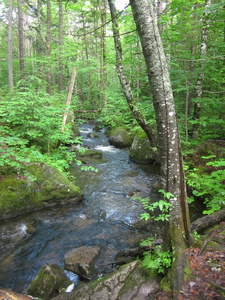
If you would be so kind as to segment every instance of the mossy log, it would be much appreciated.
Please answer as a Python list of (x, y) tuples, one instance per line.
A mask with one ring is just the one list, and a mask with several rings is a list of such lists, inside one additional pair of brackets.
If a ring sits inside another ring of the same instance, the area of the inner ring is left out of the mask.
[(196, 220), (196, 221), (191, 224), (191, 232), (196, 231), (199, 233), (203, 232), (207, 228), (219, 223), (225, 220), (225, 208), (224, 208), (210, 215), (205, 216)]

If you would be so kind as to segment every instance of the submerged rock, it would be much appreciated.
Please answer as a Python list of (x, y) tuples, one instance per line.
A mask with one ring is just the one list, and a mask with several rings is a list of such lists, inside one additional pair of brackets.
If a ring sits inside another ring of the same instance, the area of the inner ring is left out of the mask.
[(123, 148), (130, 147), (132, 143), (133, 138), (125, 128), (121, 127), (118, 127), (114, 129), (110, 132), (109, 141), (109, 143), (114, 146), (119, 148)]
[(65, 254), (64, 261), (65, 265), (65, 269), (71, 271), (76, 274), (82, 279), (90, 279), (92, 276), (94, 272), (94, 265), (97, 258), (100, 252), (100, 247), (81, 246), (72, 250)]
[(46, 207), (50, 207), (59, 204), (67, 204), (68, 202), (79, 203), (82, 199), (82, 194), (79, 187), (76, 186), (71, 182), (60, 172), (55, 168), (46, 165), (44, 164), (35, 163), (26, 165), (26, 169), (30, 176), (19, 176), (15, 174), (2, 176), (0, 183), (0, 220), (15, 217), (21, 214), (26, 213)]
[(67, 288), (73, 284), (63, 271), (63, 269), (56, 265), (47, 265), (42, 268), (36, 277), (31, 283), (28, 288), (26, 293), (31, 296), (46, 300), (61, 293), (62, 292), (67, 290)]
[(96, 281), (83, 285), (79, 287), (74, 291), (68, 294), (62, 294), (54, 298), (56, 300), (95, 300), (99, 299), (116, 300), (134, 300), (155, 299), (156, 294), (159, 290), (159, 281), (156, 275), (155, 275), (149, 270), (143, 268), (140, 261), (134, 261), (130, 263), (123, 266), (119, 269), (113, 273), (101, 278)]

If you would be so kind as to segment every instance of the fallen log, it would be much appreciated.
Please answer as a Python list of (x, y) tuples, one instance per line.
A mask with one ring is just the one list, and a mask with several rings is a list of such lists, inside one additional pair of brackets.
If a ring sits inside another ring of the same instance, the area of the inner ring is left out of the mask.
[(221, 222), (225, 220), (225, 208), (224, 208), (210, 215), (208, 215), (198, 219), (192, 223), (191, 224), (191, 232), (195, 231), (199, 233), (200, 233), (209, 227), (210, 227)]

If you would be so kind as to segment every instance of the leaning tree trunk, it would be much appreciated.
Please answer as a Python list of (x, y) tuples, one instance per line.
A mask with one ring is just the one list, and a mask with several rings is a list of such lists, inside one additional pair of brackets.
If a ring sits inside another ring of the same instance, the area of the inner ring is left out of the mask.
[(116, 67), (118, 76), (122, 87), (129, 107), (134, 117), (140, 126), (145, 132), (152, 146), (155, 146), (156, 142), (155, 143), (155, 138), (150, 125), (146, 120), (137, 106), (134, 98), (132, 92), (129, 82), (126, 77), (123, 66), (123, 62), (122, 47), (120, 39), (120, 35), (118, 27), (116, 10), (114, 2), (114, 0), (108, 0), (112, 20), (113, 30), (114, 41), (116, 53)]
[(185, 253), (185, 249), (189, 243), (189, 237), (190, 225), (184, 174), (179, 135), (174, 102), (170, 79), (169, 70), (160, 36), (155, 12), (152, 0), (131, 0), (130, 2), (134, 18), (140, 38), (145, 59), (150, 83), (153, 96), (153, 102), (156, 115), (161, 166), (162, 183), (165, 191), (174, 195), (169, 200), (172, 205), (170, 212), (169, 229), (169, 235), (173, 253), (173, 259), (171, 275), (171, 285), (174, 292), (180, 292), (184, 280), (185, 268), (188, 263)]

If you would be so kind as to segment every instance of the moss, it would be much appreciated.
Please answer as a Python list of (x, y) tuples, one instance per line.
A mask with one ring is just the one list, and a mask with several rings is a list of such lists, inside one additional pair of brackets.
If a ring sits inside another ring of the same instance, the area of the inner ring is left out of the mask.
[(171, 287), (170, 270), (165, 277), (164, 276), (160, 282), (160, 289), (161, 291), (165, 291), (169, 293), (173, 292), (172, 291)]
[(55, 265), (52, 265), (48, 266), (44, 266), (40, 271), (34, 280), (32, 281), (27, 290), (27, 294), (44, 299), (48, 299), (52, 296), (61, 292), (71, 284), (71, 282), (64, 272), (59, 266)]
[(124, 128), (120, 126), (112, 130), (109, 137), (109, 142), (113, 145), (120, 148), (130, 147), (132, 143), (133, 139), (133, 136)]
[(101, 151), (95, 150), (87, 150), (83, 153), (85, 154), (81, 154), (78, 156), (84, 157), (88, 157), (97, 159), (101, 159), (103, 154)]
[(145, 164), (151, 164), (155, 162), (157, 157), (155, 149), (152, 146), (151, 148), (150, 142), (145, 132), (143, 131), (142, 131), (135, 135), (130, 151), (130, 159), (136, 163)]
[(56, 169), (42, 164), (30, 164), (25, 167), (35, 180), (31, 180), (28, 176), (9, 175), (3, 176), (0, 181), (0, 211), (1, 219), (5, 219), (9, 217), (13, 217), (23, 213), (29, 212), (36, 209), (56, 204), (61, 200), (65, 201), (71, 199), (79, 203), (82, 198), (82, 195), (80, 189), (69, 181), (65, 176)]

